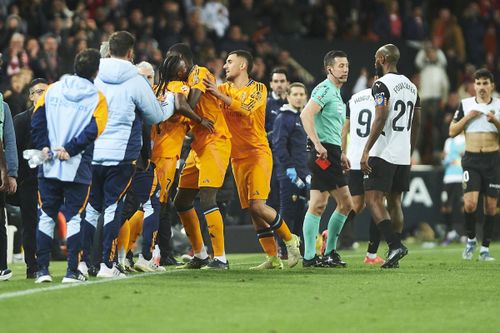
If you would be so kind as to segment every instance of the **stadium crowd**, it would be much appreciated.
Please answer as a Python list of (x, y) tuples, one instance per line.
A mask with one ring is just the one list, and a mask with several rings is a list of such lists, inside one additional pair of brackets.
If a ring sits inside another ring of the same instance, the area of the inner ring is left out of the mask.
[[(275, 162), (279, 153), (279, 139), (292, 135), (274, 124), (276, 118), (279, 124), (295, 121), (276, 117), (284, 103), (293, 111), (302, 109), (307, 101), (305, 97), (318, 80), (292, 56), (291, 52), (278, 46), (282, 40), (313, 38), (335, 45), (335, 40), (384, 44), (388, 42), (405, 43), (416, 49), (415, 67), (407, 70), (412, 81), (417, 85), (422, 109), (419, 143), (414, 152), (412, 163), (441, 165), (449, 127), (462, 99), (474, 95), (475, 72), (479, 68), (488, 68), (499, 86), (500, 62), (497, 53), (500, 42), (500, 2), (494, 0), (472, 1), (442, 1), (378, 0), (374, 1), (280, 0), (276, 1), (172, 0), (134, 1), (19, 0), (0, 3), (0, 49), (2, 53), (0, 88), (12, 117), (23, 114), (24, 110), (31, 110), (47, 86), (74, 72), (75, 56), (90, 48), (99, 49), (116, 31), (129, 31), (135, 38), (132, 61), (136, 63), (146, 62), (151, 64), (156, 75), (154, 83), (161, 83), (167, 52), (180, 42), (189, 45), (194, 63), (206, 67), (218, 84), (223, 84), (228, 74), (224, 64), (234, 50), (247, 50), (254, 56), (249, 75), (253, 80), (269, 85), (265, 125)], [(308, 171), (279, 169), (272, 174), (269, 205), (249, 206), (251, 219), (266, 221), (263, 225), (255, 225), (259, 240), (270, 257), (274, 250), (265, 239), (274, 233), (266, 229), (275, 226), (276, 231), (285, 241), (279, 240), (280, 254), (286, 259), (288, 251), (295, 251), (289, 229), (283, 232), (280, 215), (269, 211), (281, 213), (289, 223), (293, 234), (301, 234), (301, 221), (294, 221), (294, 216), (304, 216), (307, 203)], [(225, 198), (200, 191), (200, 198), (195, 200), (194, 206), (210, 228), (219, 230), (219, 217), (214, 217), (213, 208), (218, 205), (223, 215), (239, 202)], [(16, 185), (33, 195), (33, 183), (16, 183), (17, 167), (8, 165), (9, 144), (7, 128), (4, 137), (8, 174), (9, 192), (16, 192)], [(343, 92), (342, 96), (350, 96), (371, 86), (373, 57), (369, 56), (352, 92)], [(210, 236), (219, 266), (227, 265), (224, 250), (211, 232)], [(188, 220), (188, 201), (175, 204), (181, 221)], [(34, 177), (19, 152), (19, 172), (24, 171), (26, 177)], [(209, 127), (205, 117), (185, 114), (188, 118)], [(233, 175), (229, 174), (223, 183), (234, 194)], [(30, 252), (30, 260), (34, 260), (34, 250), (25, 241), (24, 250)], [(175, 264), (171, 251), (161, 254)], [(25, 258), (32, 277), (34, 263)], [(124, 262), (127, 253), (119, 250), (118, 256)], [(150, 260), (152, 253), (142, 253), (143, 259)], [(19, 145), (26, 142), (15, 133)], [(279, 197), (279, 193), (285, 193), (289, 201)], [(193, 247), (195, 253), (202, 251), (198, 245)], [(25, 232), (32, 240), (34, 231)], [(304, 95), (294, 100), (293, 93)], [(196, 239), (197, 244), (204, 244), (203, 239)], [(288, 188), (280, 182), (285, 178)], [(302, 82), (302, 86), (291, 83)], [(274, 262), (267, 265), (280, 265)]]

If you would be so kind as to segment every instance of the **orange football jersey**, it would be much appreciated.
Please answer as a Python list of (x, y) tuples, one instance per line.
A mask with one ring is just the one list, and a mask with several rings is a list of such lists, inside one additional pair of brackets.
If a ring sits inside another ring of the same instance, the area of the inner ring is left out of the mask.
[[(167, 120), (151, 127), (151, 139), (153, 143), (152, 152), (152, 157), (179, 157), (184, 139), (186, 134), (189, 129), (189, 119), (179, 114), (175, 114)], [(180, 93), (187, 97), (190, 90), (186, 83), (181, 81), (170, 81), (167, 86), (167, 90), (173, 93)]]
[(267, 89), (264, 84), (251, 80), (247, 85), (241, 88), (237, 88), (231, 83), (227, 82), (219, 86), (220, 91), (232, 98), (232, 102), (229, 106), (221, 103), (226, 121), (231, 134), (232, 149), (231, 158), (238, 158), (246, 157), (253, 151), (261, 151), (270, 152), (270, 150), (265, 129), (265, 117), (267, 94)]
[(195, 150), (201, 148), (214, 137), (221, 137), (230, 138), (231, 136), (224, 117), (221, 111), (218, 99), (206, 91), (206, 87), (203, 82), (203, 78), (215, 81), (214, 77), (207, 68), (195, 65), (189, 75), (187, 82), (191, 90), (198, 89), (204, 93), (200, 97), (194, 110), (198, 115), (214, 122), (215, 131), (212, 135), (205, 127), (195, 123), (191, 123), (192, 127), (193, 139), (192, 146)]

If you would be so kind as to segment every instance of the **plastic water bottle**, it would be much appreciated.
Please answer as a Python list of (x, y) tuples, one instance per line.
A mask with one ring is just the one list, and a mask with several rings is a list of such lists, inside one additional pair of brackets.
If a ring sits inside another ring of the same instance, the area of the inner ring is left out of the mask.
[(299, 189), (303, 189), (305, 186), (305, 184), (300, 177), (298, 177), (293, 181), (293, 185), (294, 183)]
[(51, 152), (48, 154), (43, 153), (41, 150), (33, 149), (30, 149), (23, 151), (23, 158), (27, 160), (28, 160), (28, 164), (30, 168), (35, 168), (40, 165), (47, 160), (51, 158)]

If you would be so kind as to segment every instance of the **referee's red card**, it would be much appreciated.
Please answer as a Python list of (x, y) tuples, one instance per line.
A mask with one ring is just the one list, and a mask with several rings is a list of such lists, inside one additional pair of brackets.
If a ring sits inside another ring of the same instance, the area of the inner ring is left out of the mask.
[(331, 162), (330, 161), (326, 159), (322, 159), (318, 158), (315, 162), (322, 170), (326, 170), (331, 164)]

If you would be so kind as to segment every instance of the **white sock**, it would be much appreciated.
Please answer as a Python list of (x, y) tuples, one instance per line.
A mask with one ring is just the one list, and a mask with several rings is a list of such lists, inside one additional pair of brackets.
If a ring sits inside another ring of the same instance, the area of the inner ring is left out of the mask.
[(487, 247), (481, 246), (480, 251), (480, 253), (487, 252), (489, 252), (489, 247)]
[(194, 256), (200, 259), (206, 259), (208, 256), (208, 254), (206, 250), (206, 248), (203, 244), (201, 251), (196, 253), (194, 253)]
[(117, 255), (118, 259), (118, 263), (122, 264), (123, 265), (125, 261), (126, 255), (125, 250), (126, 249), (122, 248), (118, 250), (118, 254)]
[(478, 240), (475, 238), (471, 239), (469, 238), (466, 240), (469, 242), (475, 242)]
[(371, 253), (367, 252), (366, 256), (370, 259), (374, 259), (378, 256), (377, 255), (376, 253)]
[(227, 263), (227, 260), (225, 254), (221, 255), (223, 256), (214, 256), (214, 259), (218, 259), (220, 261), (224, 263)]

